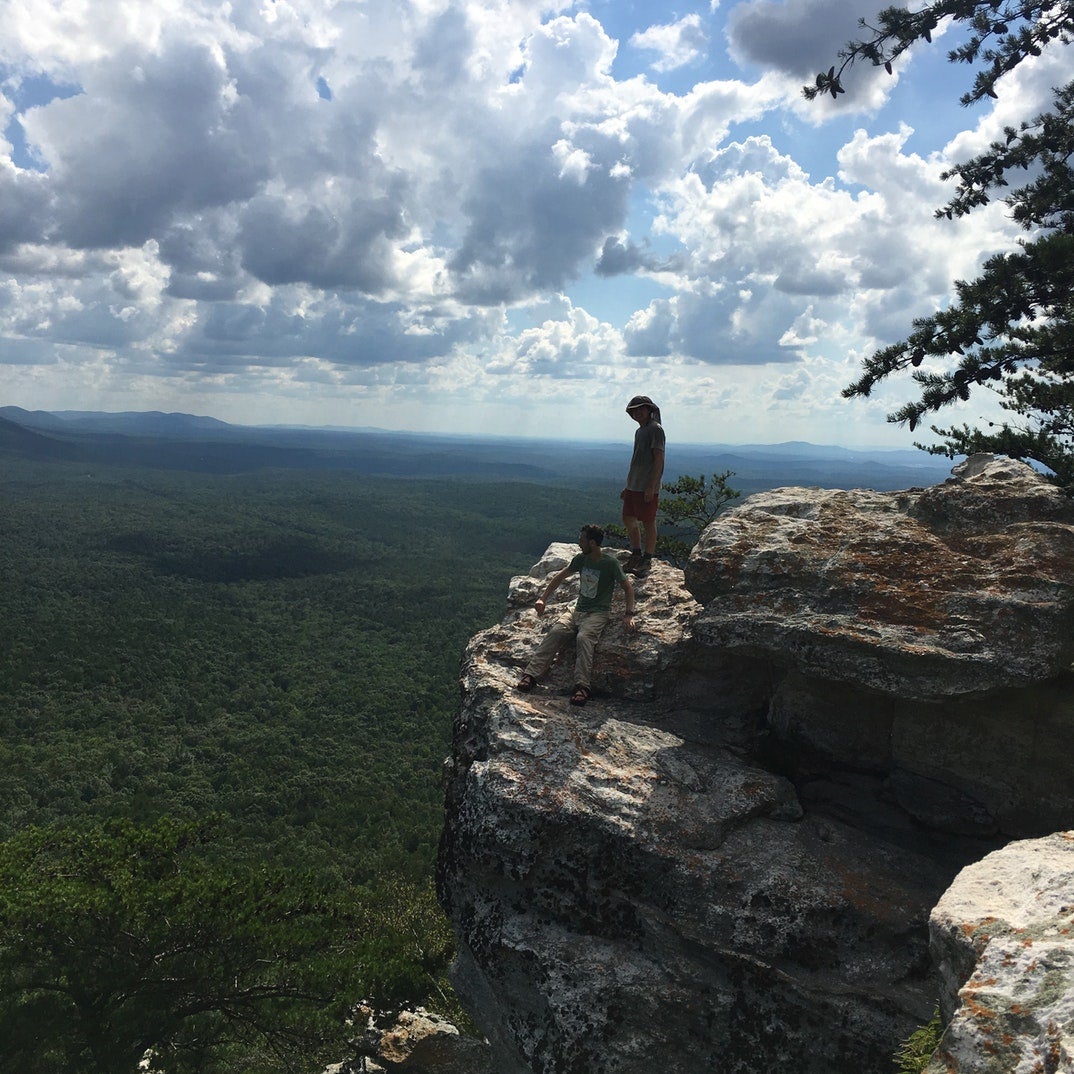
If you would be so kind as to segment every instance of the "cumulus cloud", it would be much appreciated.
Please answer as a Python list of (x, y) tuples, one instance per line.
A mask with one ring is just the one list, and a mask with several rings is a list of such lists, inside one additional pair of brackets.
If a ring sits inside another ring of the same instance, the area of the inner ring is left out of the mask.
[(727, 28), (729, 48), (738, 61), (745, 65), (754, 65), (777, 76), (783, 81), (789, 104), (810, 122), (818, 122), (835, 114), (845, 114), (852, 109), (876, 110), (897, 85), (898, 77), (906, 62), (900, 58), (895, 67), (894, 78), (866, 63), (856, 64), (843, 79), (845, 93), (837, 103), (824, 99), (805, 105), (800, 96), (800, 86), (813, 80), (818, 72), (838, 63), (837, 53), (846, 41), (862, 38), (861, 19), (872, 26), (879, 11), (891, 5), (884, 0), (745, 0), (730, 11)]
[(258, 130), (248, 128), (248, 103), (234, 97), (226, 69), (208, 47), (181, 40), (164, 43), (161, 55), (152, 57), (135, 48), (126, 49), (101, 66), (84, 70), (81, 94), (32, 109), (23, 121), (27, 134), (49, 167), (57, 214), (52, 228), (57, 239), (78, 248), (141, 244), (178, 214), (229, 203), (252, 195), (268, 174), (265, 161), (247, 144), (258, 137)]
[[(580, 409), (610, 383), (634, 394), (638, 372), (660, 376), (683, 399), (717, 367), (736, 366), (767, 400), (763, 367), (811, 369), (808, 379), (788, 379), (773, 399), (814, 403), (846, 374), (846, 352), (899, 336), (913, 317), (946, 300), (952, 281), (1016, 238), (999, 205), (954, 224), (934, 222), (928, 209), (948, 197), (938, 173), (1019, 119), (1025, 100), (1046, 100), (1062, 64), (1048, 55), (1009, 76), (1010, 95), (975, 114), (975, 127), (921, 150), (909, 122), (829, 134), (830, 106), (802, 110), (797, 89), (881, 5), (860, 0), (738, 0), (656, 25), (630, 26), (618, 41), (594, 14), (567, 0), (475, 0), (466, 4), (397, 0), (341, 5), (331, 0), (129, 1), (123, 19), (103, 20), (87, 5), (23, 0), (6, 6), (0, 49), (0, 273), (0, 354), (85, 392), (92, 383), (148, 392), (155, 379), (243, 398), (325, 399), (346, 388), (427, 400), (448, 389), (465, 400), (509, 399), (523, 414), (532, 378), (569, 382)], [(621, 76), (620, 46), (629, 44), (682, 85), (696, 60), (722, 75), (670, 93), (645, 74)], [(851, 94), (862, 117), (898, 85), (866, 75)], [(707, 407), (727, 402), (718, 376), (696, 396)], [(574, 297), (573, 288), (609, 303), (598, 312)], [(814, 162), (796, 159), (808, 123)], [(832, 376), (809, 363), (840, 362)]]
[(999, 210), (960, 222), (938, 221), (921, 207), (943, 202), (942, 158), (925, 159), (904, 150), (912, 131), (906, 126), (872, 138), (860, 129), (838, 154), (846, 189), (827, 179), (817, 184), (765, 135), (732, 144), (714, 153), (708, 163), (666, 187), (659, 227), (690, 252), (680, 261), (680, 295), (655, 301), (627, 324), (625, 336), (629, 354), (682, 354), (718, 365), (798, 361), (836, 324), (847, 325), (866, 338), (887, 343), (923, 310), (940, 303), (954, 278), (965, 277), (978, 264), (983, 252), (1016, 235)]
[(648, 240), (639, 245), (632, 241), (628, 236), (608, 236), (602, 245), (594, 270), (598, 276), (611, 277), (621, 275), (647, 273), (653, 274), (674, 273), (681, 269), (682, 259), (677, 256), (659, 256), (654, 253)]
[(874, 21), (878, 12), (889, 5), (881, 0), (748, 0), (733, 7), (728, 22), (730, 45), (740, 57), (764, 67), (778, 70), (804, 80), (832, 62), (828, 57), (833, 57), (844, 42), (860, 35), (859, 20)]
[(0, 255), (15, 249), (24, 243), (35, 243), (43, 234), (47, 222), (50, 195), (47, 184), (42, 176), (36, 173), (16, 168), (7, 160), (0, 159)]
[(492, 374), (548, 377), (562, 380), (592, 379), (602, 367), (611, 364), (623, 353), (622, 335), (610, 325), (599, 321), (582, 309), (570, 307), (563, 318), (546, 320), (540, 326), (522, 331), (513, 343), (503, 348), (498, 357), (488, 361), (487, 369)]
[(636, 48), (658, 52), (658, 58), (650, 65), (658, 72), (670, 71), (695, 61), (704, 54), (708, 44), (708, 35), (698, 14), (692, 13), (673, 23), (653, 25), (632, 35), (630, 42)]
[(1054, 88), (1068, 82), (1074, 66), (1074, 42), (1068, 44), (1056, 43), (1046, 54), (1028, 59), (998, 81), (996, 88), (998, 98), (993, 107), (980, 115), (975, 126), (956, 135), (945, 148), (945, 155), (956, 161), (965, 160), (986, 150), (992, 141), (1002, 141), (1005, 127), (1019, 128), (1020, 123), (1050, 109), (1054, 98)]

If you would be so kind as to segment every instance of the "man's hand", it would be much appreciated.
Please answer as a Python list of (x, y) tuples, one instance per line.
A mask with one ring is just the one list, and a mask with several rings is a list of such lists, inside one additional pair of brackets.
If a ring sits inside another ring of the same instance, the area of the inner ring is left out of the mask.
[(623, 624), (628, 633), (632, 633), (636, 632), (637, 628), (633, 613), (625, 612), (623, 616)]

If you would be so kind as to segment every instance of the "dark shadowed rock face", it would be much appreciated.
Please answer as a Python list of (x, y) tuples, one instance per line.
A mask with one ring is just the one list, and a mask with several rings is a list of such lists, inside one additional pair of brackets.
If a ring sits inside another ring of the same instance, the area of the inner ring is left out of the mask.
[(529, 576), (513, 580), (505, 619), (473, 640), (463, 660), (462, 701), (446, 771), (447, 816), (439, 867), (440, 895), (460, 938), (455, 984), (491, 1041), (502, 1074), (617, 1074), (628, 1071), (827, 1074), (888, 1074), (895, 1044), (929, 1016), (940, 988), (927, 952), (927, 915), (958, 870), (1009, 838), (1070, 826), (1074, 769), (1066, 748), (1073, 722), (1069, 673), (1074, 514), (1031, 470), (1004, 462), (972, 467), (938, 489), (890, 494), (787, 489), (754, 497), (707, 529), (685, 575), (661, 563), (638, 585), (640, 633), (632, 638), (614, 620), (597, 651), (595, 699), (584, 710), (569, 706), (570, 651), (532, 695), (513, 688), (540, 632), (531, 602), (573, 549), (554, 545)]

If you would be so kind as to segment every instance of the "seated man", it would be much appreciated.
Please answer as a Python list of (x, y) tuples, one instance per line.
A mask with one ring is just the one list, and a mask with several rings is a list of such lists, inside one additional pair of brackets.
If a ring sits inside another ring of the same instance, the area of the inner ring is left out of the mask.
[(535, 606), (538, 616), (543, 616), (548, 598), (569, 575), (580, 571), (580, 589), (574, 608), (561, 616), (548, 632), (527, 666), (517, 688), (525, 692), (532, 690), (538, 678), (546, 671), (561, 648), (572, 636), (576, 636), (575, 685), (570, 701), (576, 705), (585, 705), (591, 695), (591, 673), (594, 649), (600, 636), (611, 617), (611, 602), (616, 583), (622, 585), (626, 595), (624, 626), (630, 633), (635, 630), (634, 615), (635, 596), (632, 583), (616, 557), (603, 551), (604, 531), (598, 526), (590, 524), (582, 527), (579, 541), (580, 551), (567, 566), (552, 577)]

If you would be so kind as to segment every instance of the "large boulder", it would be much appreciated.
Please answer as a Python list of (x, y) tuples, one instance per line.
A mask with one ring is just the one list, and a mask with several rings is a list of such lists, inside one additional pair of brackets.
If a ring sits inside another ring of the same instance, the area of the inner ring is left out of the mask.
[[(624, 1074), (628, 1071), (827, 1074), (887, 1074), (896, 1045), (932, 1011), (939, 984), (926, 949), (928, 913), (960, 869), (1010, 839), (1074, 825), (1074, 756), (1059, 748), (1074, 728), (1071, 656), (1074, 521), (1069, 504), (1027, 466), (976, 459), (941, 487), (891, 494), (785, 489), (751, 498), (707, 529), (686, 574), (662, 563), (637, 584), (640, 633), (629, 636), (615, 617), (596, 652), (594, 701), (581, 710), (568, 704), (573, 654), (568, 650), (532, 694), (513, 689), (544, 628), (531, 606), (548, 578), (574, 551), (553, 545), (529, 574), (512, 580), (505, 617), (472, 640), (463, 660), (462, 699), (446, 770), (447, 816), (439, 863), (439, 893), (460, 940), (455, 985), (491, 1044), (501, 1074)], [(575, 592), (562, 586), (556, 606), (566, 606)]]
[(826, 680), (842, 681), (902, 699), (938, 700), (1041, 681), (1068, 667), (1074, 657), (1074, 504), (1026, 464), (976, 455), (954, 471), (951, 480), (932, 488), (883, 493), (864, 490), (780, 489), (755, 495), (708, 527), (690, 557), (685, 584), (706, 609), (694, 627), (710, 647), (757, 655)]
[(947, 1031), (925, 1074), (1011, 1074), (1018, 1071), (1050, 1073), (1074, 1071), (1074, 831), (1065, 831), (1040, 839), (1015, 842), (962, 870), (929, 917), (931, 940), (941, 980), (940, 1005)]

